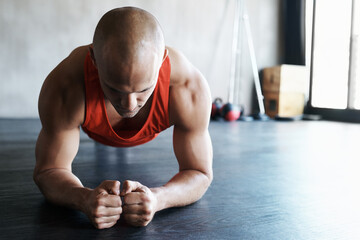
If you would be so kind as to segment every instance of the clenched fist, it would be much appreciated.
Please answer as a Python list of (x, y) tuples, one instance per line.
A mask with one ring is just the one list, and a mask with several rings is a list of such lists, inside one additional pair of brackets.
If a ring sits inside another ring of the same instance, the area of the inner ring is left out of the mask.
[(134, 226), (147, 226), (153, 218), (156, 211), (157, 200), (155, 196), (151, 190), (147, 187), (135, 181), (130, 181), (128, 180), (124, 182), (122, 190), (120, 194), (123, 198), (123, 213), (122, 215), (126, 222)]
[(117, 220), (119, 219), (122, 212), (122, 204), (121, 199), (119, 195), (120, 191), (120, 181), (106, 180), (101, 183), (98, 187), (91, 191), (84, 205), (84, 212), (92, 222), (95, 227), (99, 229), (109, 228), (116, 224)]

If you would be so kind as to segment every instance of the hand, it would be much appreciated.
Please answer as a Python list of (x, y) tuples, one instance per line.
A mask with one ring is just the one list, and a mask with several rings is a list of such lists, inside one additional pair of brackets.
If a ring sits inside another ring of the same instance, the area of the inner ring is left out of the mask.
[(116, 224), (117, 220), (119, 219), (122, 212), (122, 204), (121, 199), (119, 195), (120, 191), (120, 181), (105, 180), (98, 187), (91, 191), (88, 197), (84, 207), (84, 212), (92, 222), (95, 227), (99, 229), (109, 228)]
[(147, 226), (152, 219), (156, 211), (157, 200), (155, 196), (151, 190), (147, 187), (135, 181), (130, 181), (128, 180), (124, 182), (122, 190), (120, 194), (123, 198), (124, 203), (123, 208), (123, 217), (129, 225), (138, 226)]

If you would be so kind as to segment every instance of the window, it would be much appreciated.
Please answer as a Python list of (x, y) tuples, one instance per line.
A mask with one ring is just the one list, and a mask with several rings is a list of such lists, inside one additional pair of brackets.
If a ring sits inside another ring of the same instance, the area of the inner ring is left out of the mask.
[[(310, 98), (310, 113), (314, 113), (322, 115), (327, 119), (360, 122), (360, 41), (359, 37), (360, 31), (360, 4), (358, 0), (307, 0), (307, 24), (312, 16), (312, 37), (311, 52), (311, 75)], [(314, 14), (308, 14), (311, 10)], [(308, 7), (313, 3), (313, 7)]]

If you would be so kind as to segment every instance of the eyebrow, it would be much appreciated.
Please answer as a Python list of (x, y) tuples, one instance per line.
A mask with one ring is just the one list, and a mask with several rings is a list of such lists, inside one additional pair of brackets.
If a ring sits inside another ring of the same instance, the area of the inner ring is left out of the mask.
[[(105, 82), (105, 85), (113, 91), (120, 93), (125, 93), (123, 92), (118, 90), (112, 87)], [(151, 86), (139, 91), (135, 91), (134, 93), (140, 93), (145, 92), (153, 87), (153, 83)], [(129, 92), (132, 93), (134, 92)]]

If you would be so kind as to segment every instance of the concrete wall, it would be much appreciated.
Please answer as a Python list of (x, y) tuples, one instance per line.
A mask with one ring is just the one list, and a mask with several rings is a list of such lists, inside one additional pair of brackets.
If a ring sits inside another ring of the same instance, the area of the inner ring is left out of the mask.
[[(158, 18), (163, 27), (167, 44), (180, 50), (202, 71), (209, 83), (213, 97), (221, 97), (226, 100), (228, 95), (228, 87), (230, 72), (232, 36), (235, 0), (132, 0), (123, 1), (109, 0), (98, 1), (94, 0), (0, 0), (0, 69), (1, 73), (0, 84), (0, 117), (37, 117), (37, 99), (43, 81), (51, 70), (77, 46), (90, 43), (95, 26), (102, 15), (112, 8), (130, 5), (140, 7), (149, 11)], [(281, 46), (279, 39), (279, 20), (280, 0), (246, 0), (254, 39), (259, 68), (280, 64)], [(251, 95), (253, 86), (250, 61), (246, 45), (246, 41), (242, 41), (242, 52), (241, 56), (239, 94), (238, 102), (245, 105), (247, 112), (251, 109)]]

